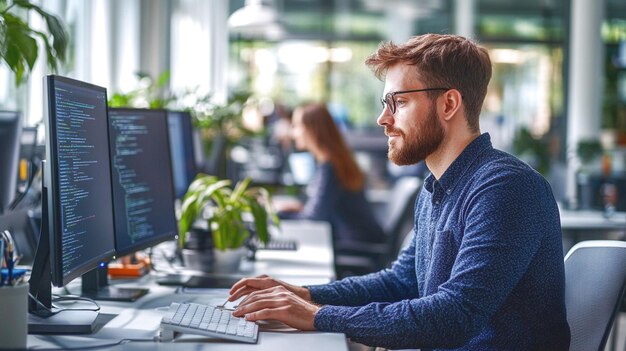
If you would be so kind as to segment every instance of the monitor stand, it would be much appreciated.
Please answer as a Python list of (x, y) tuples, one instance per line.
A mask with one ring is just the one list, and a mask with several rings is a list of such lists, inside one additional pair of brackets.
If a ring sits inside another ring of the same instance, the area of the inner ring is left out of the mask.
[(82, 311), (68, 309), (61, 311), (52, 309), (50, 253), (50, 238), (48, 224), (48, 217), (47, 190), (45, 186), (42, 190), (42, 219), (40, 236), (33, 264), (31, 277), (29, 281), (28, 322), (28, 334), (91, 334), (94, 330), (99, 312), (93, 311)]
[(148, 293), (149, 289), (143, 288), (129, 288), (113, 287), (108, 284), (108, 270), (106, 264), (102, 264), (99, 268), (93, 270), (87, 273), (82, 276), (82, 296), (97, 300), (119, 301), (132, 302), (145, 295)]

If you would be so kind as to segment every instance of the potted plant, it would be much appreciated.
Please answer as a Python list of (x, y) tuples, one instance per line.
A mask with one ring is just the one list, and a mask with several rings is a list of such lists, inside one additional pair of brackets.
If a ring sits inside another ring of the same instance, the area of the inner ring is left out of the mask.
[[(598, 162), (603, 154), (603, 149), (602, 145), (599, 140), (595, 139), (590, 139), (588, 140), (582, 140), (578, 142), (576, 151), (579, 158), (581, 162), (581, 171), (586, 171), (590, 170), (594, 168), (594, 162)], [(595, 167), (599, 169), (601, 167)]]
[[(37, 38), (43, 42), (48, 64), (52, 71), (56, 71), (59, 62), (65, 62), (69, 38), (62, 21), (57, 17), (45, 11), (40, 7), (25, 0), (0, 0), (0, 59), (5, 62), (14, 73), (16, 85), (23, 83), (26, 76), (33, 68), (38, 56)], [(26, 14), (32, 10), (44, 19), (50, 35), (32, 28), (18, 14)]]
[(268, 225), (270, 221), (278, 225), (278, 219), (271, 206), (269, 191), (260, 187), (249, 187), (250, 179), (246, 178), (231, 189), (231, 180), (221, 180), (216, 177), (201, 174), (192, 183), (182, 200), (181, 216), (180, 223), (179, 247), (186, 265), (193, 269), (213, 271), (232, 271), (236, 270), (242, 257), (246, 254), (246, 242), (254, 231), (261, 242), (266, 243), (268, 239)]

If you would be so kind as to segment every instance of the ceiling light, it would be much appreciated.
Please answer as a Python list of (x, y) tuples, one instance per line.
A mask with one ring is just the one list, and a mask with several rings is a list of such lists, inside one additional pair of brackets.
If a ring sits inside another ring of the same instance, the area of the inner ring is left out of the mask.
[(229, 28), (239, 31), (246, 31), (244, 32), (259, 30), (265, 30), (266, 28), (270, 28), (276, 24), (278, 19), (278, 15), (274, 7), (263, 4), (262, 0), (246, 0), (244, 7), (237, 10), (229, 17), (228, 22)]

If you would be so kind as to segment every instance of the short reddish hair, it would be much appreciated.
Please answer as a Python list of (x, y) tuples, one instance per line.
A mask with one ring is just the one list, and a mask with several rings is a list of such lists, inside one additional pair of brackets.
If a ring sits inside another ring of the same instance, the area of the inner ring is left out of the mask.
[[(365, 62), (374, 72), (378, 78), (382, 79), (388, 69), (398, 63), (405, 63), (416, 66), (416, 77), (429, 84), (429, 87), (448, 87), (457, 89), (462, 94), (467, 121), (470, 128), (474, 131), (479, 131), (479, 117), (492, 72), (491, 62), (486, 49), (463, 37), (455, 35), (427, 34), (414, 37), (404, 44), (395, 44), (391, 42), (384, 42), (380, 44), (377, 50), (367, 58)], [(440, 93), (434, 92), (431, 96), (436, 96)]]

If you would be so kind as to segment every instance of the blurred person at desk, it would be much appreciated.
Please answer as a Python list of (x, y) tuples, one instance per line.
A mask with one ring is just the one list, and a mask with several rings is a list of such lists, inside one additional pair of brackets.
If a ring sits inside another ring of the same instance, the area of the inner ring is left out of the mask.
[(314, 174), (306, 189), (307, 200), (304, 205), (295, 199), (290, 200), (284, 199), (273, 202), (280, 218), (288, 219), (304, 219), (328, 221), (332, 225), (335, 249), (348, 248), (354, 241), (379, 243), (385, 241), (385, 236), (364, 195), (364, 176), (326, 107), (322, 104), (310, 104), (295, 108), (292, 119), (295, 147), (300, 150), (308, 150), (313, 156), (317, 164)]
[(534, 170), (511, 155), (493, 148), (488, 134), (480, 134), (479, 116), (491, 75), (491, 63), (487, 50), (460, 36), (430, 34), (415, 37), (404, 44), (384, 43), (365, 61), (385, 82), (383, 108), (378, 120), (388, 137), (389, 157), (395, 164), (414, 164), (424, 159), (432, 174), (426, 178), (415, 207), (415, 225), (411, 245), (403, 250), (389, 269), (359, 277), (352, 277), (323, 285), (298, 287), (266, 276), (242, 279), (230, 289), (231, 302), (245, 296), (233, 314), (251, 320), (278, 320), (298, 329), (345, 333), (353, 341), (378, 347), (471, 350), (568, 350), (571, 334), (566, 319), (564, 295), (565, 280), (559, 213), (548, 183)]

